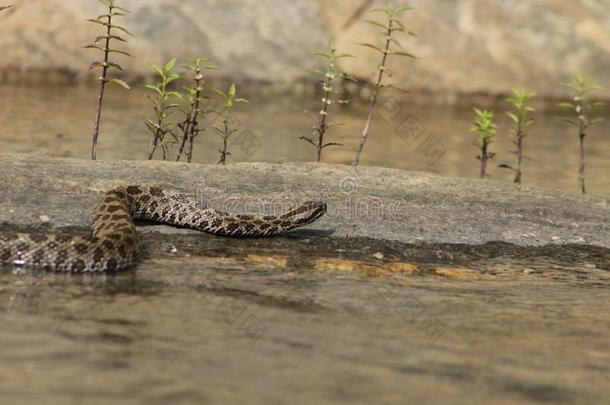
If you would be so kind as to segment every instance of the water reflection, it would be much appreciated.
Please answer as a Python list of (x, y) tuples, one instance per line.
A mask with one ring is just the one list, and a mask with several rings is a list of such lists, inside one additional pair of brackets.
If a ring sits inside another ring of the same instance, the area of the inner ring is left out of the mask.
[[(382, 100), (379, 117), (375, 122), (363, 158), (363, 164), (476, 178), (478, 174), (477, 152), (472, 145), (474, 136), (470, 133), (472, 114), (469, 109), (432, 106), (393, 105), (391, 99)], [(1, 87), (0, 92), (0, 147), (3, 152), (40, 153), (58, 157), (87, 158), (89, 154), (91, 126), (94, 113), (95, 90), (87, 88), (60, 88), (46, 89)], [(298, 138), (309, 133), (311, 119), (304, 110), (317, 111), (319, 99), (285, 99), (253, 95), (250, 104), (239, 108), (236, 117), (243, 130), (234, 140), (231, 162), (250, 161), (311, 161), (314, 157), (313, 147)], [(576, 190), (578, 141), (574, 131), (557, 116), (538, 115), (530, 137), (526, 138), (526, 153), (530, 159), (525, 162), (524, 179), (526, 184), (572, 192)], [(144, 91), (135, 90), (128, 93), (115, 89), (107, 97), (99, 153), (100, 158), (137, 160), (146, 158), (149, 136), (143, 123), (150, 110)], [(349, 164), (366, 115), (366, 108), (362, 106), (343, 109), (330, 119), (346, 124), (330, 130), (328, 140), (345, 146), (326, 149), (323, 162)], [(606, 122), (590, 130), (587, 155), (589, 189), (593, 194), (610, 195), (610, 159), (610, 139)], [(514, 162), (514, 157), (510, 153), (513, 147), (507, 133), (510, 123), (503, 113), (498, 113), (500, 130), (497, 143), (492, 147), (499, 155), (490, 170), (492, 178), (511, 182), (512, 172), (496, 168), (497, 164)], [(220, 139), (213, 131), (201, 134), (196, 146), (194, 161), (200, 163), (217, 163)]]

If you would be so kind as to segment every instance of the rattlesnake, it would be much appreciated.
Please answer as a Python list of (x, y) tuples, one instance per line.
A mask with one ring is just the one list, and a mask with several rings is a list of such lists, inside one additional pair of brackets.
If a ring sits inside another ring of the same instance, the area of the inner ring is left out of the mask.
[(228, 213), (205, 207), (194, 198), (185, 194), (170, 192), (157, 187), (127, 186), (113, 189), (105, 194), (102, 200), (93, 210), (92, 231), (90, 236), (82, 236), (65, 234), (44, 234), (6, 233), (0, 234), (0, 265), (12, 264), (16, 266), (55, 271), (80, 273), (89, 272), (110, 272), (124, 269), (136, 263), (139, 245), (134, 219), (143, 219), (197, 230), (218, 235), (239, 237), (246, 236), (273, 236), (310, 223), (323, 216), (327, 209), (326, 203), (312, 201), (304, 203), (282, 215), (274, 216), (258, 216)]

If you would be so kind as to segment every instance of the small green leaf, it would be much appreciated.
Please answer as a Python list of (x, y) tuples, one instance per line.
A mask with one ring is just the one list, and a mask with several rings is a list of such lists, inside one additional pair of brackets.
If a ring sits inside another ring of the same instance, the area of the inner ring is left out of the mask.
[(127, 42), (127, 40), (119, 36), (115, 35), (101, 35), (103, 36), (98, 36), (95, 41), (96, 42), (107, 39), (112, 39), (117, 40), (123, 42)]
[(91, 70), (97, 67), (104, 67), (104, 64), (101, 62), (96, 62), (98, 61), (94, 62), (90, 65), (89, 70)]
[(388, 28), (387, 26), (381, 23), (371, 20), (365, 20), (366, 23), (376, 26), (383, 29), (383, 30), (387, 30)]
[(111, 25), (111, 28), (114, 29), (121, 31), (131, 36), (134, 36), (131, 32), (124, 28), (120, 26), (115, 25)]
[(398, 47), (400, 49), (404, 50), (404, 48), (400, 42), (394, 38), (389, 38), (390, 43), (392, 43)]
[(90, 44), (85, 46), (82, 48), (91, 49), (97, 49), (103, 51), (105, 51), (105, 48), (96, 44)]
[(326, 72), (322, 71), (324, 70), (318, 69), (308, 69), (309, 72), (317, 75), (320, 76), (324, 77), (326, 73)]
[(332, 58), (331, 57), (331, 55), (321, 52), (312, 52), (312, 55), (328, 59)]
[(113, 4), (113, 9), (115, 9), (123, 12), (130, 15), (131, 11), (123, 7), (115, 6)]
[(173, 58), (165, 65), (163, 69), (165, 72), (169, 72), (173, 70), (175, 66), (176, 62), (176, 58)]
[(391, 23), (396, 25), (399, 28), (392, 28), (392, 30), (406, 31), (406, 28), (403, 23), (399, 20), (395, 19), (390, 19)]
[(162, 95), (162, 91), (155, 85), (145, 85), (145, 87), (156, 92), (160, 95)]
[(109, 24), (106, 22), (95, 19), (87, 19), (85, 20), (96, 24), (106, 26)]
[(121, 71), (124, 71), (124, 68), (120, 65), (116, 63), (112, 62), (108, 62), (108, 67), (111, 68), (115, 68)]
[(166, 78), (166, 83), (168, 84), (176, 80), (180, 79), (180, 75), (175, 73), (170, 73)]
[(386, 52), (385, 51), (377, 46), (374, 45), (369, 43), (358, 43), (358, 45), (370, 48), (382, 53)]
[(408, 6), (401, 6), (395, 9), (394, 10), (394, 14), (397, 14), (402, 13), (406, 11), (413, 10), (413, 8)]
[(127, 90), (130, 90), (131, 88), (124, 80), (118, 79), (111, 79), (111, 82), (116, 84), (122, 87)]
[(152, 67), (161, 77), (165, 77), (165, 73), (161, 67), (155, 65)]
[(123, 55), (130, 57), (132, 57), (132, 55), (125, 51), (115, 49), (111, 49), (107, 51), (110, 53), (115, 53)]
[(519, 118), (512, 112), (507, 112), (507, 114), (515, 123), (519, 123)]
[(376, 13), (374, 12), (388, 14), (390, 13), (390, 9), (386, 8), (374, 8), (370, 10), (371, 12)]
[(390, 52), (390, 55), (393, 55), (406, 57), (414, 59), (417, 59), (416, 56), (413, 55), (409, 53), (400, 51), (396, 51), (398, 52)]

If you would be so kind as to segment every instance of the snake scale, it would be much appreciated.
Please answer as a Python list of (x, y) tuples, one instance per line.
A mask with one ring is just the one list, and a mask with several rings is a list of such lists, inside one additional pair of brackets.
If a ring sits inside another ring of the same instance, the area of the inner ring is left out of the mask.
[(0, 233), (0, 265), (12, 264), (16, 266), (60, 272), (84, 273), (91, 272), (112, 272), (124, 269), (136, 263), (139, 250), (139, 243), (134, 219), (143, 219), (176, 226), (189, 228), (217, 235), (239, 237), (251, 236), (256, 237), (277, 235), (312, 222), (325, 214), (327, 207), (325, 203), (313, 201), (304, 203), (283, 214), (275, 216), (259, 216), (229, 213), (206, 207), (189, 195), (166, 191), (157, 187), (127, 186), (117, 188), (105, 193), (101, 201), (93, 210), (92, 230), (89, 236), (62, 234)]

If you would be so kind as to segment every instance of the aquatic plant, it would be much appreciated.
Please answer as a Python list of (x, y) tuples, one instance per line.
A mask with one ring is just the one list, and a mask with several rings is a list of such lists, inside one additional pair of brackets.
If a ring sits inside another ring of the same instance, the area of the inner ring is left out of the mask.
[(178, 162), (185, 153), (188, 164), (192, 162), (192, 157), (194, 140), (204, 129), (199, 126), (199, 116), (207, 111), (201, 109), (204, 96), (205, 84), (203, 72), (207, 70), (219, 69), (217, 67), (209, 64), (209, 59), (205, 58), (197, 58), (189, 65), (184, 67), (191, 72), (190, 84), (184, 88), (185, 93), (181, 97), (187, 105), (179, 107), (181, 111), (185, 114), (185, 119), (178, 126), (182, 133), (182, 137), (177, 157)]
[(347, 103), (346, 99), (334, 100), (340, 94), (335, 88), (335, 83), (337, 79), (350, 80), (351, 78), (345, 73), (340, 71), (337, 66), (337, 60), (344, 58), (349, 58), (354, 56), (347, 54), (338, 54), (336, 49), (330, 41), (327, 52), (314, 52), (313, 55), (322, 58), (326, 61), (326, 70), (314, 69), (309, 71), (319, 77), (323, 92), (322, 105), (320, 112), (316, 115), (311, 114), (315, 123), (312, 128), (313, 132), (312, 137), (302, 136), (299, 138), (306, 141), (315, 147), (316, 151), (317, 162), (321, 162), (322, 152), (325, 148), (333, 146), (341, 146), (341, 143), (325, 143), (324, 138), (328, 130), (335, 126), (344, 125), (341, 123), (329, 123), (328, 118), (331, 105), (337, 103)]
[(596, 108), (604, 105), (604, 103), (590, 101), (590, 93), (601, 90), (601, 86), (589, 84), (585, 77), (578, 75), (569, 82), (560, 84), (565, 88), (571, 91), (573, 95), (571, 102), (564, 102), (559, 104), (560, 107), (567, 109), (572, 110), (576, 116), (576, 120), (567, 117), (563, 120), (578, 129), (580, 152), (580, 160), (578, 174), (578, 186), (582, 194), (586, 194), (585, 173), (585, 139), (587, 135), (587, 130), (593, 125), (604, 120), (597, 118), (592, 118), (588, 115)]
[(117, 6), (115, 0), (98, 0), (108, 8), (107, 13), (99, 15), (97, 18), (86, 20), (104, 27), (104, 33), (96, 38), (94, 42), (84, 47), (100, 50), (103, 56), (102, 61), (96, 61), (91, 64), (90, 69), (97, 68), (101, 68), (101, 73), (99, 77), (99, 87), (97, 107), (93, 135), (91, 156), (92, 160), (96, 160), (97, 154), (97, 145), (100, 129), (103, 101), (106, 85), (109, 82), (114, 83), (128, 90), (131, 88), (125, 81), (115, 78), (110, 79), (108, 76), (110, 69), (124, 70), (120, 65), (110, 60), (110, 54), (119, 54), (131, 57), (130, 54), (122, 50), (111, 48), (112, 41), (127, 42), (123, 35), (133, 36), (127, 29), (114, 23), (114, 18), (124, 16), (130, 11), (122, 7)]
[(239, 128), (231, 128), (230, 122), (234, 107), (236, 104), (249, 103), (246, 99), (237, 97), (236, 85), (233, 82), (226, 93), (216, 88), (215, 91), (222, 99), (223, 105), (221, 109), (212, 108), (211, 110), (220, 118), (221, 125), (213, 127), (220, 136), (223, 142), (223, 148), (219, 150), (220, 154), (219, 164), (225, 165), (230, 152), (228, 150), (228, 141), (233, 134), (239, 131)]
[(536, 110), (532, 107), (525, 104), (535, 97), (536, 93), (523, 90), (513, 89), (513, 96), (506, 99), (512, 106), (512, 110), (506, 113), (515, 124), (515, 126), (512, 131), (513, 142), (517, 149), (511, 152), (517, 156), (517, 166), (515, 167), (507, 164), (503, 164), (498, 167), (512, 170), (515, 173), (514, 184), (522, 184), (522, 164), (524, 157), (523, 149), (524, 145), (524, 139), (527, 135), (527, 130), (535, 121), (529, 116)]
[[(175, 123), (169, 121), (170, 116), (179, 105), (176, 101), (180, 99), (181, 95), (174, 91), (170, 91), (170, 84), (180, 78), (178, 74), (173, 72), (176, 62), (175, 57), (163, 66), (154, 66), (153, 69), (157, 72), (160, 77), (160, 81), (145, 87), (155, 92), (155, 97), (147, 96), (152, 103), (155, 115), (155, 120), (147, 119), (146, 125), (152, 136), (148, 160), (152, 160), (157, 148), (161, 145), (163, 156), (163, 160), (167, 160), (168, 148), (169, 144), (177, 142), (177, 138), (174, 132)], [(168, 134), (174, 138), (173, 142), (165, 138)]]
[(487, 177), (487, 165), (489, 161), (494, 158), (495, 154), (490, 152), (489, 148), (494, 139), (497, 129), (497, 128), (493, 121), (494, 113), (487, 110), (481, 110), (474, 108), (475, 115), (474, 126), (471, 131), (477, 133), (477, 140), (472, 144), (479, 149), (479, 154), (477, 158), (480, 162), (480, 177), (483, 179)]
[[(407, 30), (404, 25), (398, 18), (404, 12), (413, 8), (406, 6), (393, 7), (390, 2), (386, 8), (376, 8), (371, 11), (385, 14), (386, 18), (385, 24), (374, 21), (366, 21), (370, 24), (381, 29), (381, 33), (385, 40), (385, 46), (382, 48), (376, 45), (368, 43), (361, 43), (360, 45), (374, 50), (381, 53), (381, 59), (376, 73), (377, 77), (371, 97), (369, 107), (368, 117), (362, 132), (360, 141), (358, 145), (353, 163), (354, 167), (359, 164), (362, 152), (365, 144), (367, 140), (374, 115), (380, 91), (384, 86), (384, 77), (387, 71), (387, 62), (391, 56), (400, 56), (415, 59), (415, 56), (405, 51), (402, 46), (395, 37), (395, 33), (403, 33), (414, 36), (415, 34)], [(396, 48), (400, 50), (393, 50)]]

